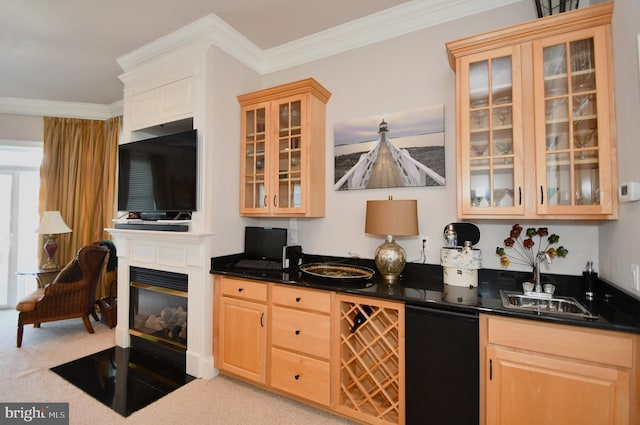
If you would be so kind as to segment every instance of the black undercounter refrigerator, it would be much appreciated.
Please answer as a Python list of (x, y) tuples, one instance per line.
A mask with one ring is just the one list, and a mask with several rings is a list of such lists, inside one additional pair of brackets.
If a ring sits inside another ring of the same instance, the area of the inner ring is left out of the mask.
[(477, 314), (440, 310), (414, 305), (406, 305), (405, 312), (406, 404), (406, 425), (415, 425), (430, 424), (435, 425), (471, 425), (479, 423), (479, 320)]

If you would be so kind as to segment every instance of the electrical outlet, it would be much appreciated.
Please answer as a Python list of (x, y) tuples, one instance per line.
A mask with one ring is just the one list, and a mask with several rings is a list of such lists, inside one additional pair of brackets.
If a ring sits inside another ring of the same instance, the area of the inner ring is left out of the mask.
[(630, 266), (630, 270), (632, 278), (631, 285), (632, 289), (637, 292), (640, 292), (640, 265), (636, 264), (631, 264)]
[(418, 249), (419, 247), (420, 261), (425, 263), (426, 259), (426, 254), (430, 249), (431, 242), (431, 238), (427, 235), (420, 235), (418, 240), (419, 244)]

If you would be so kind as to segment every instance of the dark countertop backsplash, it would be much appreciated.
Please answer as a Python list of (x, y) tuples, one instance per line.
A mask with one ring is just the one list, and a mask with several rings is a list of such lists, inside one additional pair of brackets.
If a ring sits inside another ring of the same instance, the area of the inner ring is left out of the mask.
[[(441, 265), (407, 263), (399, 285), (388, 286), (377, 273), (369, 281), (350, 283), (335, 283), (330, 279), (317, 279), (297, 270), (283, 271), (262, 271), (233, 268), (233, 263), (244, 255), (237, 254), (211, 258), (211, 273), (271, 282), (280, 283), (394, 300), (435, 308), (476, 314), (481, 312), (521, 318), (627, 332), (640, 333), (640, 301), (621, 291), (602, 279), (596, 281), (596, 298), (592, 301), (585, 299), (583, 276), (542, 274), (542, 282), (555, 284), (557, 295), (575, 297), (592, 312), (599, 315), (598, 319), (585, 319), (577, 317), (547, 315), (507, 309), (501, 305), (500, 290), (522, 292), (521, 282), (527, 281), (531, 273), (489, 269), (479, 269), (478, 274), (478, 290), (455, 287), (449, 287), (461, 293), (452, 294), (445, 291)], [(349, 264), (376, 269), (372, 259), (351, 258), (305, 254), (304, 263), (328, 262)]]

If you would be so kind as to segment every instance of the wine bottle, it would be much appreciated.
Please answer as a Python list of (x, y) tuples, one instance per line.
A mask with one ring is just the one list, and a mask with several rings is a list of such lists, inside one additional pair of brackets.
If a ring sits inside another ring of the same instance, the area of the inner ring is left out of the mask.
[(372, 310), (371, 306), (366, 305), (362, 305), (361, 307), (361, 311), (360, 311), (355, 315), (353, 325), (351, 329), (351, 333), (355, 333), (358, 328), (363, 324), (371, 314)]

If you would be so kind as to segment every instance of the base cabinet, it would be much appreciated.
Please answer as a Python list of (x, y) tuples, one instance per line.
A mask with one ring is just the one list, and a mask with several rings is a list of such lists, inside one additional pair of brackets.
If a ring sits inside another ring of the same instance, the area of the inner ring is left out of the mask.
[(214, 321), (214, 349), (217, 368), (254, 382), (264, 384), (266, 380), (267, 306), (267, 288), (265, 284), (238, 279), (221, 278), (216, 289), (217, 295), (214, 301), (215, 305), (216, 317)]
[[(216, 275), (214, 281), (215, 312), (213, 347), (216, 368), (222, 372), (251, 382), (260, 386), (366, 424), (405, 425), (404, 336), (404, 304), (374, 298), (351, 296), (334, 292)], [(362, 324), (352, 332), (356, 323)]]
[(486, 416), (483, 423), (494, 425), (541, 425), (564, 424), (599, 425), (628, 425), (638, 423), (637, 379), (638, 369), (637, 348), (638, 338), (632, 335), (558, 325), (544, 324), (523, 320), (489, 317), (483, 317), (486, 333), (482, 339), (485, 350), (484, 380)]

